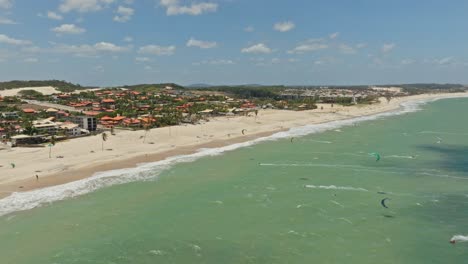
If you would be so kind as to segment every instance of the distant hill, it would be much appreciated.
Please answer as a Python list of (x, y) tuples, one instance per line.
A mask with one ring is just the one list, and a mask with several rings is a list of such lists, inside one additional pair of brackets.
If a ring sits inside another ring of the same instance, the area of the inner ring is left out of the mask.
[(212, 87), (212, 85), (208, 84), (204, 84), (200, 83), (198, 84), (193, 84), (185, 86), (187, 88), (201, 88)]
[[(162, 83), (158, 84), (145, 84), (129, 85), (117, 86), (120, 88), (125, 88), (131, 90), (143, 92), (143, 91), (146, 92), (153, 91), (166, 88), (166, 87), (170, 87), (174, 89), (184, 89), (184, 87), (174, 83)], [(113, 87), (116, 88), (118, 87)]]
[(20, 88), (27, 87), (40, 87), (49, 86), (54, 87), (58, 90), (62, 92), (72, 92), (76, 90), (84, 89), (87, 87), (82, 87), (82, 86), (78, 84), (74, 84), (69, 82), (57, 80), (45, 80), (41, 81), (37, 80), (25, 81), (18, 80), (14, 80), (12, 81), (4, 82), (0, 82), (0, 90), (4, 90)]

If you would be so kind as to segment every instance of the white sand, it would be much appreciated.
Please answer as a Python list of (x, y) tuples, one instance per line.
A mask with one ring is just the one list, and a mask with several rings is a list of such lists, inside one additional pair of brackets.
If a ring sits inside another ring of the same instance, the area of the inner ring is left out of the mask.
[[(102, 139), (100, 135), (74, 139), (59, 143), (52, 148), (52, 158), (48, 158), (49, 148), (2, 148), (0, 143), (0, 182), (0, 186), (21, 180), (32, 180), (37, 173), (42, 178), (52, 174), (74, 171), (78, 172), (86, 167), (107, 163), (111, 166), (127, 159), (148, 154), (154, 154), (169, 151), (175, 152), (182, 147), (195, 146), (215, 141), (228, 140), (248, 138), (241, 133), (242, 129), (247, 129), (247, 135), (279, 131), (288, 128), (349, 118), (397, 109), (402, 102), (419, 99), (461, 96), (468, 96), (468, 92), (458, 94), (445, 94), (423, 95), (393, 99), (390, 103), (383, 101), (379, 104), (364, 106), (341, 107), (337, 105), (332, 109), (329, 104), (323, 105), (325, 109), (321, 109), (300, 112), (276, 110), (261, 110), (256, 118), (253, 114), (248, 117), (217, 117), (208, 122), (201, 125), (186, 125), (154, 129), (147, 134), (146, 143), (142, 141), (146, 131), (130, 131), (116, 130), (116, 136), (110, 135), (104, 145), (104, 151), (101, 150)], [(10, 163), (15, 163), (16, 168), (11, 168)], [(62, 155), (64, 158), (55, 158)]]
[(49, 95), (57, 93), (62, 93), (54, 87), (50, 86), (45, 86), (43, 87), (26, 87), (13, 89), (5, 90), (0, 90), (0, 96), (17, 96), (20, 91), (25, 90), (34, 90), (41, 93), (45, 95)]

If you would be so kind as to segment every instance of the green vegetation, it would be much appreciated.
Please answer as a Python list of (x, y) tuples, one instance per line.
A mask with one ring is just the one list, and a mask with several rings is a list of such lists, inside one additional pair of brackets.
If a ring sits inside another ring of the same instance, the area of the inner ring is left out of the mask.
[(147, 84), (129, 85), (125, 85), (120, 87), (134, 91), (145, 92), (153, 92), (158, 91), (167, 87), (170, 87), (177, 90), (184, 89), (184, 87), (176, 84), (174, 83), (163, 83), (159, 84)]

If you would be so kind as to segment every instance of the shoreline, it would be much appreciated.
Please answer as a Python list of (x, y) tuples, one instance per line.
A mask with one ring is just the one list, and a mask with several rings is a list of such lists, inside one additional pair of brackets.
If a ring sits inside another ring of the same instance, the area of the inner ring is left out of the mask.
[[(50, 150), (46, 148), (36, 149), (32, 148), (0, 150), (0, 159), (4, 167), (0, 167), (0, 173), (8, 176), (0, 178), (0, 199), (6, 197), (15, 192), (25, 192), (68, 183), (92, 177), (95, 173), (113, 170), (137, 167), (139, 164), (160, 161), (170, 157), (195, 153), (202, 148), (217, 148), (270, 136), (278, 132), (287, 131), (291, 128), (374, 115), (397, 110), (402, 107), (401, 104), (413, 101), (463, 97), (468, 97), (468, 93), (445, 93), (443, 94), (427, 94), (395, 98), (388, 103), (383, 100), (378, 104), (343, 107), (339, 106), (325, 108), (324, 110), (312, 110), (297, 112), (278, 110), (262, 110), (258, 117), (217, 117), (204, 124), (192, 126), (181, 126), (153, 129), (149, 134), (157, 134), (158, 143), (151, 142), (151, 136), (145, 145), (140, 141), (145, 131), (118, 131), (116, 136), (110, 136), (110, 141), (117, 137), (122, 143), (104, 143), (111, 146), (112, 150), (98, 151), (102, 143), (92, 137), (72, 140), (58, 144), (58, 150), (53, 150), (53, 156), (66, 153), (65, 159), (50, 159), (42, 156)], [(18, 170), (6, 167), (3, 162), (7, 157), (23, 162)], [(230, 133), (233, 129), (240, 130), (247, 129), (247, 135), (243, 136), (240, 132)], [(69, 159), (74, 153), (74, 147), (76, 151), (76, 157)], [(37, 182), (34, 174), (41, 174)], [(114, 153), (114, 148), (119, 148), (118, 153)], [(92, 153), (86, 148), (93, 148)], [(28, 173), (26, 178), (22, 173)]]

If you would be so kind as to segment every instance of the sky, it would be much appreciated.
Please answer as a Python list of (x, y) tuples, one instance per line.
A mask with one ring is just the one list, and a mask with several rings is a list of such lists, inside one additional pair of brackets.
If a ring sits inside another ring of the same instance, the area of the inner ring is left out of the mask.
[(182, 85), (199, 84), (358, 85), (386, 84), (427, 82), (446, 83), (468, 83), (468, 0), (429, 0), (419, 1), (395, 0), (145, 0), (0, 0), (0, 81), (58, 79), (86, 85), (111, 86), (129, 84), (174, 82)]

